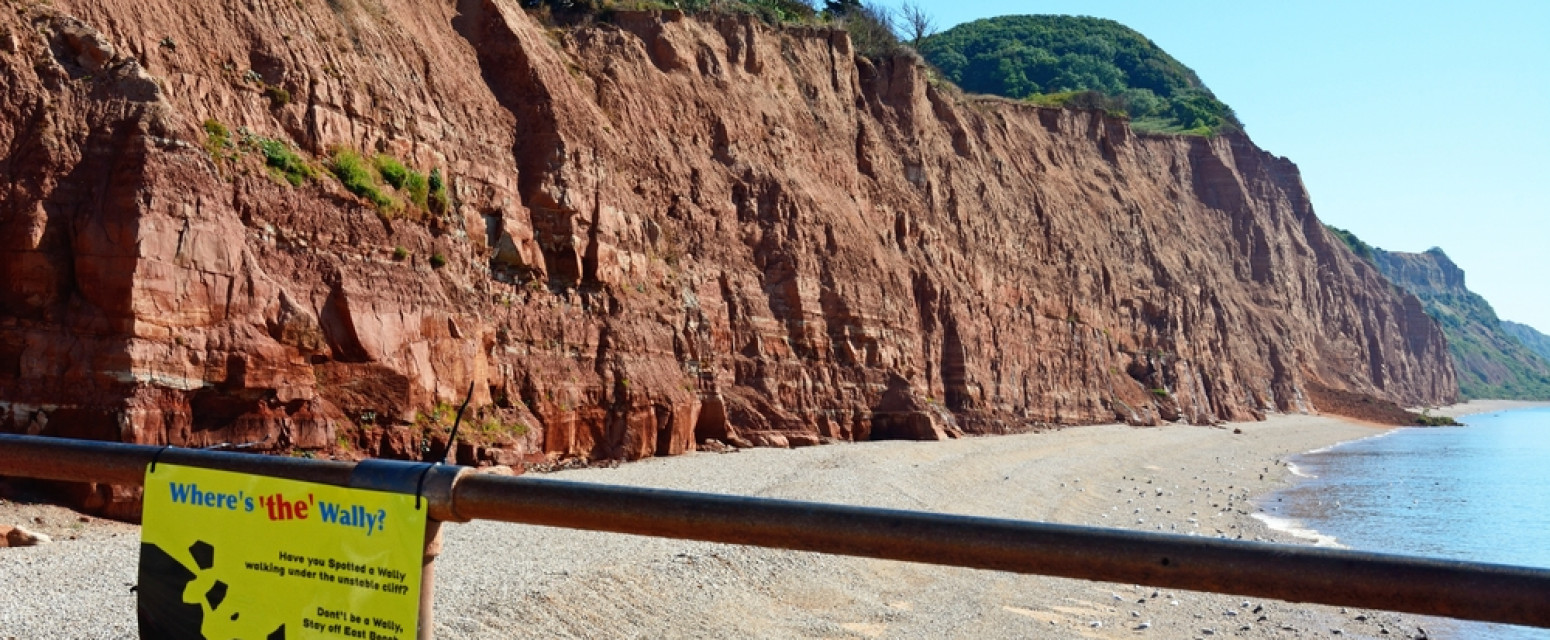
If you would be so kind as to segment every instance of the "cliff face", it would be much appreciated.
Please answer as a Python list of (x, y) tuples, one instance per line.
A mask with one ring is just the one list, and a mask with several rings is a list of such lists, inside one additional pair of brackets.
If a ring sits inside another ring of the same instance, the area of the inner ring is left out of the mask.
[(1391, 252), (1373, 249), (1373, 261), (1385, 276), (1420, 299), (1428, 313), (1439, 322), (1447, 338), (1461, 393), (1467, 398), (1550, 399), (1550, 361), (1527, 345), (1537, 333), (1530, 329), (1519, 339), (1512, 328), (1500, 320), (1488, 302), (1466, 287), (1464, 272), (1440, 249), (1435, 248), (1423, 253)]
[[(686, 18), (675, 13), (616, 14), (611, 23), (570, 31), (543, 28), (507, 1), (54, 3), (7, 2), (0, 10), (0, 160), (8, 180), (0, 211), (0, 430), (192, 446), (232, 442), (405, 456), (433, 443), (438, 416), (472, 384), (475, 434), (499, 446), (459, 452), (464, 461), (545, 455), (630, 458), (681, 453), (706, 439), (769, 445), (1020, 430), (1040, 423), (1246, 420), (1270, 411), (1316, 411), (1303, 390), (1312, 383), (1410, 404), (1450, 402), (1456, 388), (1442, 336), (1414, 298), (1394, 293), (1377, 272), (1324, 233), (1292, 163), (1261, 151), (1245, 138), (1136, 137), (1121, 120), (960, 96), (935, 86), (911, 60), (856, 60), (843, 31), (771, 28), (748, 17)], [(426, 173), (437, 167), (451, 186), (450, 210), (380, 213), (327, 176), (292, 186), (264, 165), (263, 139), (292, 144), (317, 165), (336, 146), (391, 155)]]
[(1422, 253), (1391, 252), (1373, 247), (1373, 262), (1388, 279), (1415, 294), (1428, 296), (1473, 294), (1469, 292), (1465, 283), (1465, 273), (1438, 247)]
[(1550, 337), (1531, 326), (1504, 320), (1500, 324), (1504, 331), (1515, 338), (1531, 351), (1550, 363)]

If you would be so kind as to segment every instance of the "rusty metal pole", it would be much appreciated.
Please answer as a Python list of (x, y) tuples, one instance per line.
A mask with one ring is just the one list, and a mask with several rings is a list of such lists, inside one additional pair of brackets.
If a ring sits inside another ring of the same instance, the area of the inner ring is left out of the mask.
[[(443, 542), (442, 520), (429, 516), (426, 523), (420, 592), (417, 640), (434, 640), (434, 621), (435, 561), (441, 552)], [(447, 449), (437, 465), (453, 465), (456, 461), (457, 434), (465, 411), (471, 401), (475, 388), (475, 382), (470, 382), (464, 401), (457, 410), (455, 419), (448, 438)], [(450, 505), (452, 497), (452, 485), (464, 470), (460, 468), (446, 482), (446, 502)]]
[(421, 640), (432, 640), (434, 636), (434, 587), (435, 561), (443, 548), (442, 521), (427, 518), (425, 532), (425, 542), (420, 589), (418, 624), (416, 639)]
[(450, 465), (383, 460), (365, 460), (356, 464), (347, 485), (356, 488), (386, 491), (416, 496), (416, 509), (423, 508), (427, 510), (421, 563), (422, 567), (416, 631), (416, 639), (429, 640), (434, 636), (434, 586), (435, 560), (442, 548), (442, 522), (450, 519), (464, 521), (458, 518), (452, 507), (452, 487), (469, 468)]
[(424, 538), (416, 636), (419, 640), (430, 640), (434, 634), (434, 587), (435, 561), (441, 551), (443, 542), (442, 523), (446, 521), (468, 521), (457, 513), (452, 502), (454, 486), (469, 468), (451, 465), (380, 460), (366, 460), (357, 464), (355, 473), (351, 476), (349, 486), (417, 495), (416, 508), (427, 508)]
[(349, 462), (284, 457), (225, 451), (210, 451), (178, 447), (129, 444), (35, 436), (0, 434), (0, 475), (72, 482), (91, 482), (138, 486), (143, 485), (147, 468), (151, 461), (348, 487), (357, 465)]
[(587, 483), (538, 478), (477, 475), (460, 482), (455, 495), (458, 514), (471, 518), (906, 561), (1100, 581), (1272, 598), (1287, 601), (1367, 608), (1550, 628), (1550, 570), (1387, 554), (1072, 525)]
[[(1089, 527), (537, 479), (467, 474), (468, 467), (368, 460), (357, 464), (154, 447), (0, 434), (0, 475), (83, 482), (143, 483), (145, 466), (157, 455), (164, 462), (357, 487), (394, 488), (423, 496), (429, 522), (464, 522), (476, 518), (530, 524), (798, 550), (1243, 595), (1550, 628), (1550, 569), (1512, 566)], [(422, 608), (432, 601), (430, 564), (439, 548), (427, 548)], [(434, 625), (427, 608), (421, 634)]]

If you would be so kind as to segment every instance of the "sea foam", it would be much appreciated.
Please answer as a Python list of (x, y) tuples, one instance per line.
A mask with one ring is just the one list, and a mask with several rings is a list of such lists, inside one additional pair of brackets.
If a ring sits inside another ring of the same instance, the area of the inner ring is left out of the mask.
[(1265, 523), (1270, 529), (1283, 532), (1298, 538), (1310, 541), (1318, 547), (1345, 549), (1347, 547), (1339, 542), (1336, 537), (1328, 535), (1307, 527), (1299, 521), (1292, 519), (1284, 518), (1260, 512), (1252, 514), (1253, 517)]

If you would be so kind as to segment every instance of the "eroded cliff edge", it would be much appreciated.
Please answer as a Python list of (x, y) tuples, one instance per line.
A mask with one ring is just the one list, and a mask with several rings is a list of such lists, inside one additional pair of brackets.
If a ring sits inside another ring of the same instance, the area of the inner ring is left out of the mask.
[[(1457, 389), (1442, 335), (1418, 305), (1323, 231), (1292, 162), (1266, 154), (1245, 137), (1136, 137), (1122, 120), (957, 95), (905, 58), (871, 62), (855, 57), (843, 31), (773, 28), (747, 16), (695, 18), (669, 13), (616, 14), (610, 22), (576, 30), (544, 29), (510, 2), (491, 0), (190, 3), (6, 2), (0, 8), (0, 162), (7, 178), (0, 211), (0, 430), (188, 446), (267, 440), (263, 446), (416, 456), (437, 403), (456, 403), (470, 384), (489, 446), (459, 455), (496, 461), (536, 455), (627, 458), (681, 453), (707, 438), (769, 445), (1018, 430), (1039, 424), (1244, 420), (1272, 411), (1315, 411), (1306, 389), (1315, 384), (1413, 405), (1451, 402)], [(341, 147), (384, 153), (447, 176), (455, 205), (444, 214), (383, 215), (327, 177), (293, 187), (266, 171), (259, 153), (211, 154), (204, 122), (293, 144), (309, 159)]]

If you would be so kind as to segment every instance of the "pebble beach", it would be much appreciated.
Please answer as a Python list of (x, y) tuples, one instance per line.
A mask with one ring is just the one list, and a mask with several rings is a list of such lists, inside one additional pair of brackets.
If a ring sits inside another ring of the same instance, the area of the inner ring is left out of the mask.
[[(444, 551), (437, 564), (436, 624), (437, 638), (969, 638), (1449, 638), (1449, 621), (1419, 616), (979, 570), (490, 522), (446, 525)], [(1298, 453), (1377, 434), (1383, 429), (1327, 417), (1279, 415), (1262, 422), (1211, 427), (1175, 426), (1144, 428), (1110, 425), (938, 442), (874, 442), (791, 449), (756, 449), (652, 459), (613, 467), (577, 469), (549, 474), (558, 479), (1304, 544), (1313, 540), (1272, 528), (1255, 516), (1259, 499), (1294, 480), (1287, 459)], [(43, 504), (0, 503), (0, 524), (18, 524), (53, 537), (52, 544), (0, 550), (0, 638), (135, 638), (134, 593), (139, 528)], [(1452, 415), (1511, 407), (1476, 404), (1450, 409)]]

